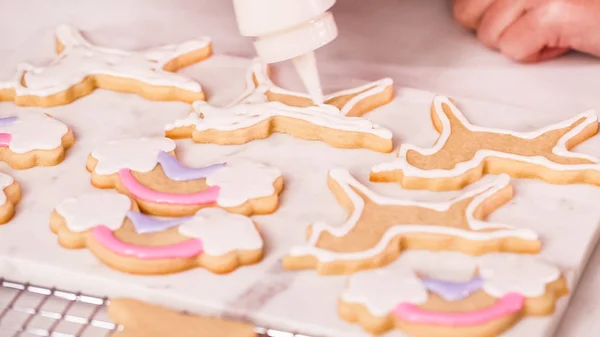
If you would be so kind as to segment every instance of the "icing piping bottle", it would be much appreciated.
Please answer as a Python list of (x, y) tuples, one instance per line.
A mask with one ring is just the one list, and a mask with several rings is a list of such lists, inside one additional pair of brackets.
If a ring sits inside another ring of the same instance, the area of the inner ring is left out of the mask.
[(254, 44), (258, 55), (265, 63), (274, 63), (291, 59), (307, 91), (315, 104), (323, 104), (323, 96), (318, 73), (314, 51), (330, 42), (337, 37), (337, 27), (331, 13), (326, 11), (334, 5), (335, 0), (233, 0), (239, 29), (242, 36), (249, 36), (254, 38)]

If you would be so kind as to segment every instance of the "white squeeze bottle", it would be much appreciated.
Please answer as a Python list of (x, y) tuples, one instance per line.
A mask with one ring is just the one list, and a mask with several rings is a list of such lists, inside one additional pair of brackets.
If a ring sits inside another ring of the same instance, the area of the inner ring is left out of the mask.
[(332, 14), (326, 11), (334, 5), (335, 0), (233, 0), (239, 29), (242, 36), (254, 37), (254, 43), (257, 54), (262, 61), (268, 63), (274, 63), (291, 59), (308, 93), (316, 105), (324, 102), (314, 52), (318, 48), (327, 44), (337, 37), (337, 28)]

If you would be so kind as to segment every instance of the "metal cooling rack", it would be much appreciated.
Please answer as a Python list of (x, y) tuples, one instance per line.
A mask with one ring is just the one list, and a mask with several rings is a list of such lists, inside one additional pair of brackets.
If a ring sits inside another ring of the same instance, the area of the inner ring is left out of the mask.
[[(102, 337), (111, 335), (120, 328), (111, 322), (106, 312), (108, 297), (101, 297), (29, 284), (11, 281), (0, 278), (0, 337), (33, 337), (37, 336), (60, 337)], [(311, 337), (304, 335), (296, 334), (279, 330), (256, 327), (255, 330), (259, 337)]]

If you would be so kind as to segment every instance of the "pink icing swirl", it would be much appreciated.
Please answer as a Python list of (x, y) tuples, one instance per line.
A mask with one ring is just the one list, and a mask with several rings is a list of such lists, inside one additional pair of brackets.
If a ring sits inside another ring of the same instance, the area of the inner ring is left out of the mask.
[(6, 147), (10, 145), (11, 139), (11, 135), (6, 133), (0, 133), (0, 147)]
[(124, 256), (133, 257), (145, 260), (172, 258), (189, 258), (197, 256), (202, 253), (203, 250), (201, 241), (197, 239), (192, 239), (176, 244), (160, 247), (138, 246), (122, 242), (114, 236), (113, 232), (108, 227), (100, 225), (93, 229), (93, 237), (101, 245), (115, 253)]
[(394, 309), (393, 313), (401, 319), (412, 323), (421, 324), (427, 324), (447, 326), (471, 326), (484, 324), (492, 320), (520, 311), (523, 307), (525, 299), (523, 295), (516, 293), (509, 293), (501, 298), (492, 306), (484, 309), (468, 312), (454, 313), (433, 311), (422, 309), (415, 305), (410, 303), (401, 303)]
[(130, 169), (121, 169), (118, 173), (121, 181), (128, 191), (132, 193), (136, 197), (146, 201), (163, 204), (186, 205), (198, 205), (211, 204), (216, 202), (220, 188), (217, 186), (213, 186), (201, 192), (185, 194), (167, 193), (154, 190), (139, 183), (131, 173)]

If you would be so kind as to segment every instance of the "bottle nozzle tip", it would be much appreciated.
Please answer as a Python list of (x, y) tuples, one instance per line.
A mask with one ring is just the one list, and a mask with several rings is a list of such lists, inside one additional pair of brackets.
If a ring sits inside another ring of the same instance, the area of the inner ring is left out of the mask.
[(296, 57), (292, 59), (295, 67), (310, 97), (315, 105), (319, 105), (323, 103), (324, 99), (320, 82), (319, 75), (314, 52), (312, 51)]

